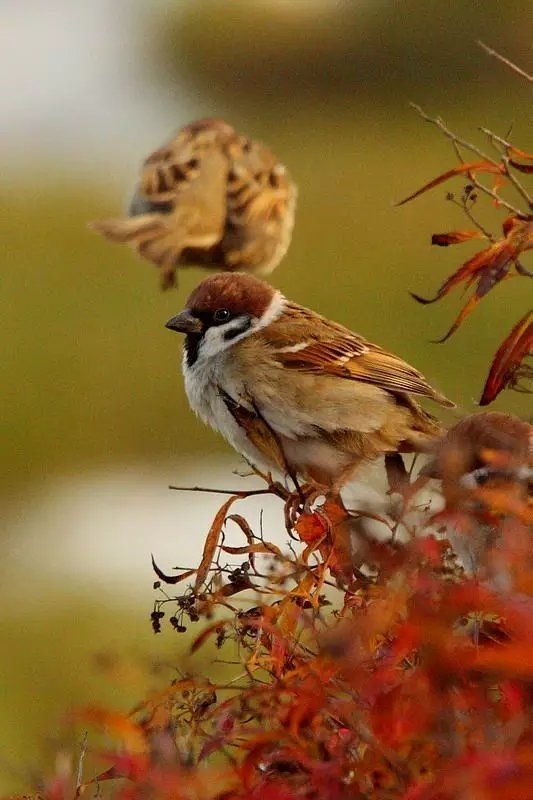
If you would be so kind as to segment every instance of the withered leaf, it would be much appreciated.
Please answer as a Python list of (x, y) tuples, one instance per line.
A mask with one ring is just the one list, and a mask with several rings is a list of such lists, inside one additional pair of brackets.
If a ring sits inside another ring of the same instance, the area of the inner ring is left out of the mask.
[(475, 162), (461, 163), (432, 180), (416, 191), (395, 205), (399, 206), (403, 205), (435, 187), (456, 176), (474, 174), (478, 172), (501, 175), (504, 174), (504, 166), (485, 160)]
[(167, 584), (176, 584), (192, 576), (196, 571), (196, 569), (189, 569), (178, 575), (167, 575), (163, 573), (156, 563), (153, 554), (151, 556), (152, 566), (155, 572), (160, 580)]
[(524, 164), (513, 159), (509, 159), (509, 164), (517, 170), (525, 174), (533, 174), (533, 164)]
[[(533, 354), (533, 311), (529, 311), (513, 328), (496, 352), (480, 400), (480, 405), (484, 406), (490, 404), (498, 395), (505, 388), (513, 385), (518, 378), (524, 360)], [(529, 372), (526, 367), (525, 376), (533, 377), (533, 369)]]
[(434, 297), (426, 298), (411, 292), (411, 296), (418, 302), (425, 304), (434, 303), (446, 295), (454, 288), (464, 282), (468, 288), (477, 282), (475, 290), (446, 334), (438, 342), (445, 342), (456, 330), (473, 309), (487, 293), (506, 277), (512, 266), (516, 264), (522, 253), (533, 248), (533, 217), (525, 219), (510, 216), (503, 223), (503, 238), (476, 254), (468, 260), (442, 284)]
[(431, 244), (443, 247), (464, 242), (476, 238), (481, 239), (485, 238), (481, 232), (476, 230), (468, 230), (466, 231), (456, 231), (438, 234), (433, 234), (431, 240)]
[(205, 580), (211, 567), (224, 523), (228, 514), (228, 512), (234, 502), (241, 498), (238, 496), (232, 496), (224, 503), (217, 513), (210, 528), (205, 541), (204, 548), (201, 561), (197, 571), (195, 583), (195, 592), (198, 592)]

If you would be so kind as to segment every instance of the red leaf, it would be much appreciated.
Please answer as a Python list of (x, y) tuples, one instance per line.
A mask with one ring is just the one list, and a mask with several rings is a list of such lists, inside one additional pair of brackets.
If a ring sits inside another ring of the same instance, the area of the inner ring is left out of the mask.
[(457, 231), (439, 234), (432, 234), (431, 244), (444, 247), (455, 244), (462, 243), (471, 239), (481, 239), (485, 238), (480, 231), (472, 230), (466, 231)]
[(216, 514), (205, 541), (201, 562), (198, 568), (195, 583), (195, 593), (199, 590), (203, 584), (211, 567), (216, 549), (219, 542), (221, 531), (231, 506), (236, 500), (240, 499), (240, 495), (234, 495), (226, 501)]
[(478, 172), (494, 174), (504, 174), (504, 169), (503, 165), (497, 165), (485, 160), (476, 162), (462, 163), (440, 175), (395, 205), (401, 206), (414, 199), (429, 190), (456, 176)]
[(533, 164), (524, 164), (517, 161), (513, 159), (509, 159), (509, 164), (516, 169), (521, 172), (527, 174), (533, 174)]
[(482, 406), (490, 404), (497, 397), (499, 393), (516, 379), (517, 374), (524, 359), (533, 354), (533, 311), (529, 311), (513, 328), (496, 353), (485, 384), (480, 402)]
[(511, 268), (517, 261), (521, 253), (533, 248), (533, 219), (521, 219), (517, 217), (508, 217), (503, 224), (504, 238), (484, 249), (468, 260), (442, 284), (434, 297), (430, 298), (424, 298), (414, 293), (410, 293), (414, 299), (423, 304), (432, 304), (446, 295), (454, 288), (464, 282), (468, 288), (477, 281), (474, 293), (470, 298), (447, 333), (438, 342), (443, 342), (450, 337), (478, 303), (492, 288), (505, 278)]
[(167, 584), (176, 584), (184, 580), (193, 575), (196, 571), (196, 569), (191, 569), (187, 570), (179, 575), (175, 575), (169, 576), (162, 572), (155, 562), (154, 558), (152, 553), (151, 558), (152, 562), (152, 566), (155, 572), (160, 580)]

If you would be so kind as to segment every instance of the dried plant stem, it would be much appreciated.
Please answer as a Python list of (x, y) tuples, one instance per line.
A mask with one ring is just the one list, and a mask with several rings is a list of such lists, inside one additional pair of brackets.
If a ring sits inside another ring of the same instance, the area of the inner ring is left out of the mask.
[(533, 77), (519, 67), (513, 62), (508, 59), (492, 48), (490, 47), (480, 40), (476, 42), (488, 55), (494, 57), (509, 68), (514, 72), (527, 80), (528, 82), (533, 83)]
[(440, 117), (432, 118), (418, 104), (411, 102), (410, 107), (414, 109), (424, 120), (434, 125), (448, 138), (454, 143), (477, 155), (483, 160), (488, 162), (496, 167), (500, 166), (499, 162), (493, 159), (475, 145), (459, 137), (449, 129)]
[(500, 196), (494, 191), (480, 182), (473, 174), (469, 174), (469, 178), (471, 182), (477, 189), (493, 199), (497, 204), (503, 206), (515, 216), (522, 218), (524, 218), (525, 215), (523, 211)]
[(83, 768), (86, 751), (87, 751), (88, 733), (89, 732), (85, 731), (82, 738), (78, 763), (76, 779), (76, 797), (79, 796), (81, 788), (83, 784)]
[(533, 199), (531, 196), (516, 177), (510, 167), (509, 160), (508, 156), (504, 155), (506, 156), (502, 156), (502, 162), (505, 166), (506, 170), (506, 174), (509, 180), (518, 192), (528, 205), (528, 209), (533, 209)]
[(489, 230), (485, 228), (473, 214), (471, 210), (468, 206), (466, 200), (463, 198), (461, 201), (454, 199), (451, 201), (460, 208), (466, 215), (472, 223), (483, 235), (488, 240), (493, 244), (494, 244), (496, 240)]
[(489, 139), (493, 144), (496, 143), (501, 146), (501, 161), (505, 168), (505, 174), (516, 190), (525, 201), (531, 210), (533, 207), (533, 199), (529, 193), (515, 175), (512, 169), (509, 158), (509, 152), (512, 147), (511, 143), (496, 134), (487, 128), (481, 127), (480, 129)]
[(189, 487), (183, 486), (169, 485), (167, 489), (186, 492), (193, 492), (208, 493), (228, 495), (234, 495), (243, 498), (260, 495), (272, 494), (273, 490), (269, 488), (253, 490), (239, 490), (219, 489), (197, 486)]
[[(454, 148), (460, 159), (462, 161), (458, 148), (461, 147), (477, 155), (485, 161), (501, 170), (502, 161), (496, 161), (475, 145), (461, 138), (451, 131), (440, 117), (434, 118), (430, 117), (420, 106), (414, 103), (410, 103), (410, 106), (426, 121), (436, 126), (446, 137), (452, 141)], [(500, 196), (494, 191), (480, 182), (473, 173), (469, 173), (468, 176), (471, 183), (481, 192), (490, 197), (497, 203), (506, 208), (515, 215), (523, 218), (525, 216), (524, 212)], [(510, 175), (508, 170), (504, 173), (511, 181), (515, 186), (516, 177)], [(524, 191), (522, 186), (520, 195), (524, 197)], [(526, 192), (526, 197), (529, 204), (530, 200)]]

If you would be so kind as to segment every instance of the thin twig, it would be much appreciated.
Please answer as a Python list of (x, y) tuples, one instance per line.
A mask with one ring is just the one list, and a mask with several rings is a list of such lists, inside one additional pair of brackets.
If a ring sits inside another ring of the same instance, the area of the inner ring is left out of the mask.
[(477, 219), (473, 214), (471, 210), (468, 206), (464, 196), (461, 201), (454, 199), (451, 201), (465, 213), (472, 223), (484, 236), (488, 240), (493, 244), (494, 244), (496, 240), (489, 230), (484, 227)]
[(496, 142), (501, 145), (505, 152), (512, 148), (513, 146), (508, 140), (496, 134), (489, 129), (480, 125), (479, 130), (483, 133), (492, 141)]
[(473, 173), (469, 173), (469, 178), (471, 182), (477, 189), (493, 199), (497, 204), (503, 206), (513, 213), (513, 215), (523, 218), (525, 215), (523, 211), (517, 207), (516, 207), (500, 196), (495, 192), (483, 184), (482, 185)]
[(494, 166), (498, 167), (501, 165), (485, 153), (477, 146), (459, 137), (448, 128), (440, 117), (434, 118), (431, 117), (418, 105), (412, 102), (409, 104), (424, 120), (434, 125), (448, 138), (454, 143), (477, 155)]
[(531, 210), (533, 207), (533, 199), (525, 188), (516, 177), (511, 168), (509, 161), (509, 157), (506, 155), (502, 157), (502, 162), (505, 166), (506, 171), (506, 175), (516, 190), (525, 201)]
[(76, 779), (76, 796), (78, 796), (83, 783), (83, 770), (84, 760), (87, 749), (88, 736), (88, 732), (86, 730), (83, 735), (80, 748), (80, 752), (78, 760), (78, 765)]
[(520, 195), (526, 202), (529, 208), (533, 208), (533, 199), (525, 188), (518, 179), (512, 170), (509, 157), (509, 152), (513, 147), (511, 143), (486, 128), (482, 127), (480, 129), (489, 139), (493, 144), (495, 142), (502, 146), (501, 161), (505, 168), (505, 172), (506, 176)]
[(516, 64), (505, 57), (495, 50), (491, 48), (480, 40), (476, 42), (488, 55), (494, 57), (509, 68), (514, 72), (527, 80), (528, 82), (533, 83), (533, 77), (520, 68)]
[(264, 495), (273, 493), (270, 488), (253, 490), (234, 490), (218, 489), (196, 486), (190, 487), (171, 485), (169, 485), (167, 489), (186, 492), (193, 492), (210, 493), (228, 495), (234, 495), (244, 499), (251, 496)]

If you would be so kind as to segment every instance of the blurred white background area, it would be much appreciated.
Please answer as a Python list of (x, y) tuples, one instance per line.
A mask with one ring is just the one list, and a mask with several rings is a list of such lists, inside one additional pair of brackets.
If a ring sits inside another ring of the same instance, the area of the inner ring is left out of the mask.
[[(75, 167), (84, 179), (106, 167), (112, 167), (111, 179), (123, 179), (139, 161), (144, 142), (149, 149), (160, 136), (164, 137), (195, 113), (192, 94), (174, 78), (167, 84), (156, 78), (150, 54), (155, 5), (141, 0), (0, 0), (0, 51), (1, 55), (0, 92), (2, 99), (0, 130), (2, 173), (13, 171), (20, 177), (20, 170), (58, 169), (67, 176)], [(164, 3), (158, 8), (162, 14)]]
[[(176, 574), (174, 568), (189, 569), (199, 564), (209, 526), (217, 511), (231, 494), (179, 491), (169, 489), (169, 485), (245, 491), (265, 488), (258, 478), (236, 474), (236, 467), (245, 465), (235, 458), (152, 464), (126, 464), (119, 468), (51, 481), (38, 488), (31, 497), (8, 508), (3, 519), (5, 554), (0, 570), (4, 587), (15, 591), (22, 568), (29, 581), (20, 602), (21, 608), (33, 607), (43, 599), (32, 594), (31, 575), (37, 577), (40, 592), (44, 581), (59, 585), (71, 582), (79, 589), (96, 593), (109, 592), (116, 597), (123, 592), (128, 603), (147, 610), (153, 597), (151, 586), (156, 577), (151, 568), (151, 555), (166, 574)], [(279, 498), (258, 496), (244, 499), (235, 505), (235, 512), (244, 515), (256, 533), (262, 528), (265, 538), (282, 546), (288, 538), (283, 525), (283, 503)], [(244, 538), (231, 524), (228, 542), (239, 545), (247, 544)], [(228, 556), (228, 562), (239, 564), (244, 557)]]

